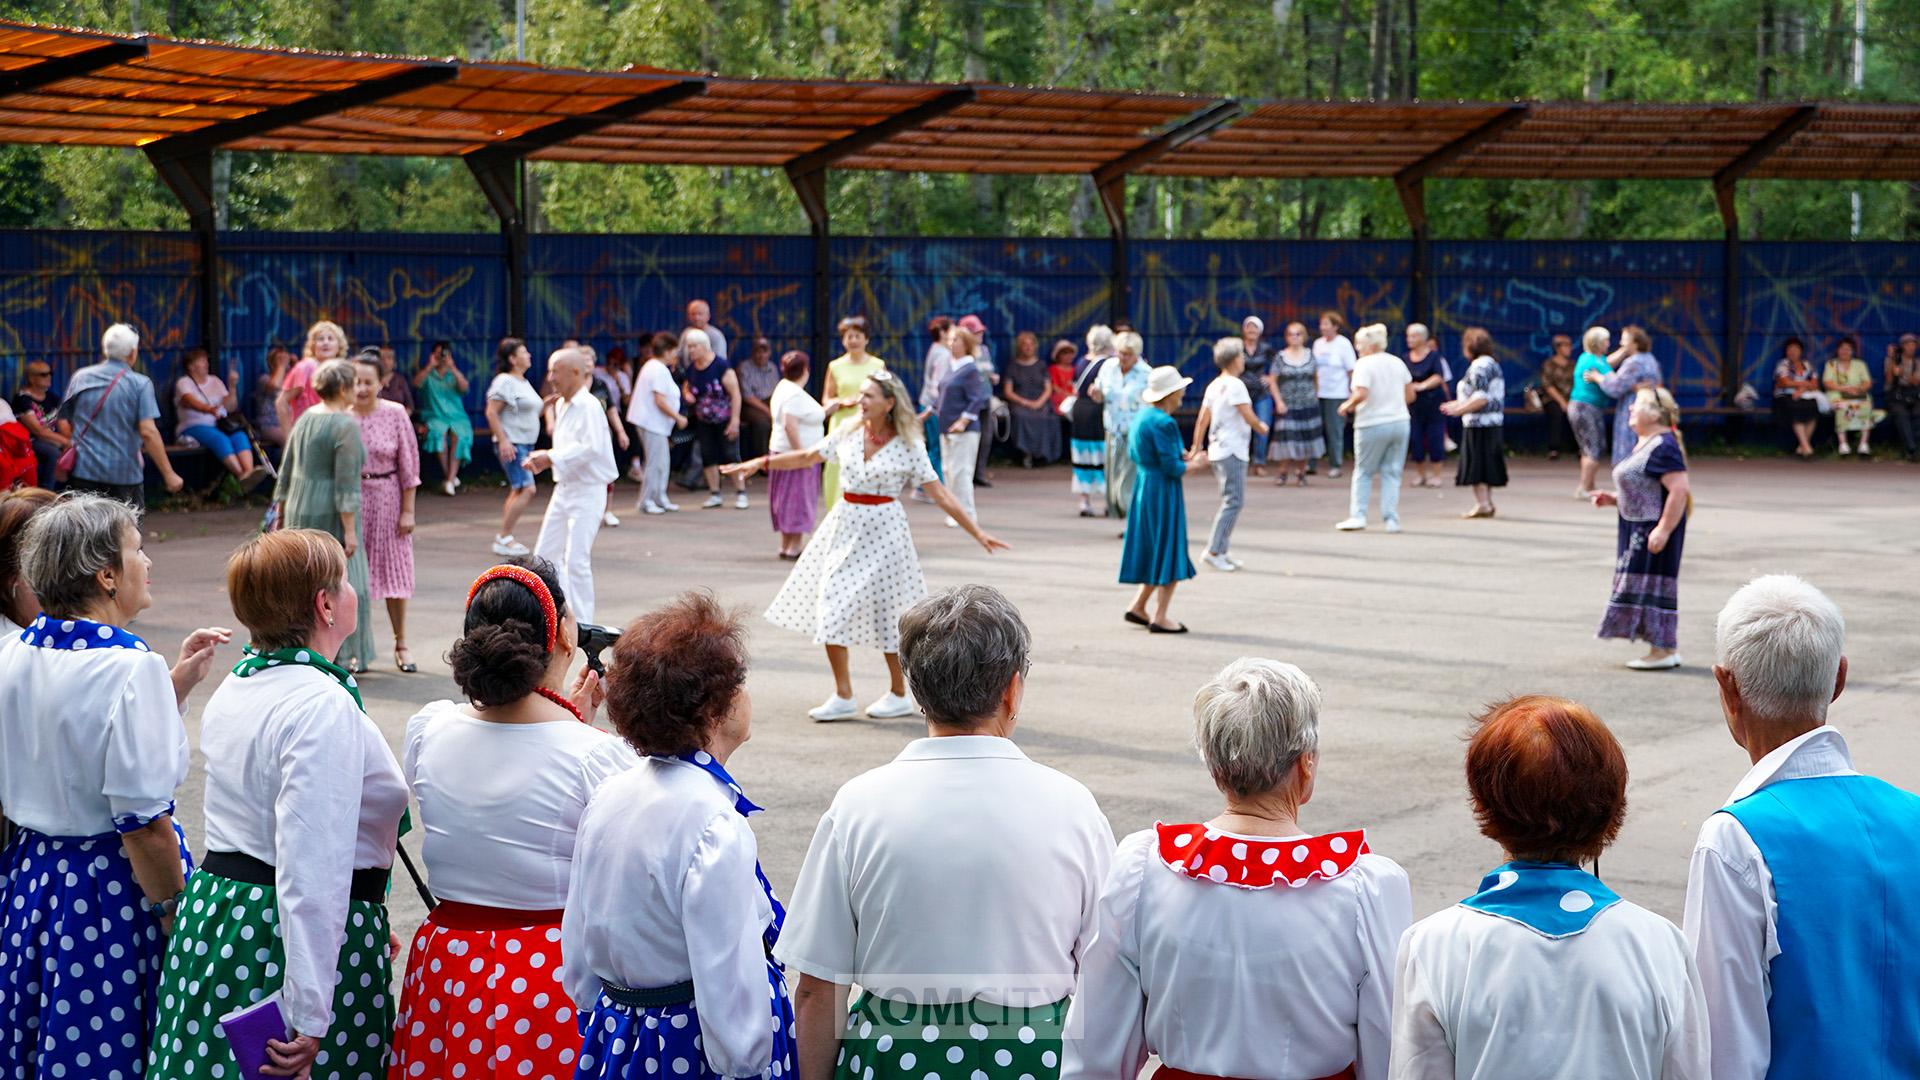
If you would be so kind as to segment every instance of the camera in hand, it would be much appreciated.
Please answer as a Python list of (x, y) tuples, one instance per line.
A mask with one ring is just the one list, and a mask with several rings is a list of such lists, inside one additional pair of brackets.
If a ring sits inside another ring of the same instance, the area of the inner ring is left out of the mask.
[(619, 629), (601, 625), (586, 623), (578, 623), (578, 646), (585, 655), (589, 669), (604, 676), (606, 670), (601, 658), (601, 654), (616, 643), (622, 634)]

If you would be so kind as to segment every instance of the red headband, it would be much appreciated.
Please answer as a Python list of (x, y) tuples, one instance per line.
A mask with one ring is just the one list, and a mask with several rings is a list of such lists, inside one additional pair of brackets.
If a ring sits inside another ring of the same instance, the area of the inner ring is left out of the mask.
[(546, 649), (550, 654), (556, 646), (559, 625), (557, 607), (547, 586), (538, 574), (524, 567), (507, 565), (496, 565), (483, 572), (474, 582), (469, 591), (467, 602), (470, 607), (481, 586), (495, 580), (506, 579), (516, 581), (529, 589), (538, 601), (545, 616)]

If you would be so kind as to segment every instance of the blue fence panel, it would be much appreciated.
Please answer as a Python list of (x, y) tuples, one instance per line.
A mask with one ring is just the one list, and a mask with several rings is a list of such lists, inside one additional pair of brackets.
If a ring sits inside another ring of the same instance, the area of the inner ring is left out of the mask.
[(1238, 334), (1245, 316), (1258, 315), (1273, 342), (1282, 343), (1285, 323), (1296, 319), (1307, 324), (1310, 337), (1317, 335), (1318, 314), (1327, 309), (1342, 311), (1353, 325), (1381, 320), (1399, 326), (1409, 301), (1410, 243), (1398, 241), (1312, 242), (1288, 241), (1152, 241), (1133, 244), (1132, 303), (1136, 330), (1143, 336), (1147, 359), (1154, 364), (1178, 364), (1190, 377), (1212, 378), (1211, 345), (1217, 338)]
[(1744, 379), (1764, 395), (1770, 393), (1772, 370), (1787, 337), (1800, 337), (1814, 360), (1830, 358), (1834, 340), (1843, 333), (1862, 338), (1862, 355), (1873, 367), (1877, 384), (1886, 348), (1903, 332), (1920, 331), (1920, 245), (1892, 243), (1756, 243), (1743, 246)]
[(154, 232), (40, 231), (0, 231), (0, 385), (17, 386), (23, 363), (29, 359), (47, 360), (55, 370), (55, 387), (63, 387), (70, 370), (97, 360), (101, 333), (114, 322), (128, 322), (140, 332), (145, 356), (159, 363), (196, 340), (201, 317), (196, 274), (198, 245), (189, 234)]
[(1557, 332), (1579, 341), (1588, 326), (1608, 326), (1617, 345), (1621, 327), (1637, 323), (1649, 331), (1668, 383), (1684, 407), (1718, 402), (1720, 394), (1722, 263), (1718, 242), (1576, 242), (1450, 241), (1435, 243), (1435, 313), (1447, 357), (1459, 356), (1458, 331), (1478, 324), (1492, 333), (1512, 390), (1535, 375)]
[(1012, 356), (1013, 335), (1029, 330), (1041, 338), (1042, 356), (1054, 337), (1082, 338), (1089, 324), (1106, 320), (1109, 245), (1105, 240), (852, 238), (835, 241), (833, 249), (834, 317), (863, 313), (875, 332), (870, 351), (879, 356), (917, 392), (928, 341), (923, 329), (934, 315), (978, 315), (987, 327), (988, 343), (998, 366)]
[(730, 354), (744, 360), (755, 335), (768, 337), (777, 356), (789, 348), (806, 348), (812, 298), (811, 240), (793, 236), (537, 235), (530, 237), (528, 296), (530, 343), (538, 361), (567, 338), (577, 338), (603, 351), (618, 344), (634, 355), (644, 336), (660, 331), (678, 333), (685, 325), (684, 309), (691, 299), (707, 299), (714, 324), (727, 336)]

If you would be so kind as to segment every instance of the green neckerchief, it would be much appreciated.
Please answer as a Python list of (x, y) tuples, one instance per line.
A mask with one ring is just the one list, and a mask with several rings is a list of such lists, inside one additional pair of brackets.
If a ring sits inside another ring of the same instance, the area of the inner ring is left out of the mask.
[(352, 674), (306, 647), (290, 647), (262, 653), (250, 644), (244, 648), (244, 658), (233, 668), (233, 674), (243, 678), (249, 677), (269, 668), (287, 664), (299, 664), (314, 667), (336, 680), (349, 692), (358, 708), (364, 713), (365, 707), (357, 682)]

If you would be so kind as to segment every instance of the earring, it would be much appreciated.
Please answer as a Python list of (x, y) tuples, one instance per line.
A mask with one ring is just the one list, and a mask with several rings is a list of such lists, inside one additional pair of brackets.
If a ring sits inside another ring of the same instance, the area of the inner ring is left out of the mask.
[(335, 621), (334, 617), (329, 616), (327, 620), (327, 624), (330, 628), (335, 625)]
[(111, 599), (117, 598), (117, 588), (110, 587), (107, 591), (107, 596)]

